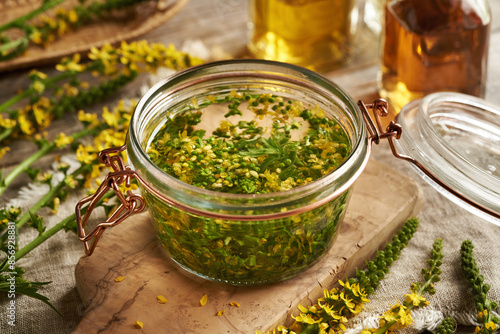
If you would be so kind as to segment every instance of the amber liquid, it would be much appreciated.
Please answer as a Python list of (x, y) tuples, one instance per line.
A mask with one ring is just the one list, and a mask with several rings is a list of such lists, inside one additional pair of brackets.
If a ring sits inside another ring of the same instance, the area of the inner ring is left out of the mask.
[(410, 101), (436, 91), (453, 91), (483, 97), (485, 92), (485, 88), (490, 19), (488, 9), (485, 14), (471, 7), (467, 1), (455, 0), (434, 0), (430, 1), (414, 0), (404, 0), (402, 1), (390, 1), (386, 6), (385, 41), (382, 56), (382, 64), (379, 88), (382, 96), (387, 99), (397, 112)]
[(313, 70), (324, 71), (335, 67), (348, 61), (352, 52), (352, 42), (355, 31), (355, 21), (352, 16), (356, 8), (356, 0), (250, 0), (250, 17), (252, 28), (248, 46), (250, 51), (259, 58), (290, 63), (309, 68)]

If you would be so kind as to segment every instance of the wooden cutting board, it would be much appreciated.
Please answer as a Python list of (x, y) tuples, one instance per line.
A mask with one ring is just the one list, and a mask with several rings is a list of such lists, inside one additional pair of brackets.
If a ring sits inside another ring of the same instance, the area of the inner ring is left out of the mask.
[[(339, 237), (333, 247), (322, 260), (305, 272), (294, 278), (280, 283), (251, 287), (237, 287), (206, 281), (187, 274), (167, 258), (157, 240), (147, 214), (134, 215), (118, 226), (105, 232), (92, 257), (82, 257), (76, 267), (77, 287), (87, 311), (74, 333), (239, 333), (253, 333), (257, 330), (265, 331), (280, 324), (292, 322), (290, 314), (295, 312), (298, 304), (309, 305), (323, 295), (323, 290), (332, 288), (338, 280), (353, 276), (356, 268), (363, 268), (365, 261), (374, 256), (377, 249), (385, 244), (407, 218), (416, 215), (422, 203), (422, 192), (415, 182), (387, 166), (371, 160), (356, 184)], [(205, 293), (209, 298), (205, 306), (200, 306), (200, 300)], [(168, 303), (160, 304), (157, 300), (158, 294), (166, 297)], [(140, 330), (133, 325), (138, 320), (144, 324)], [(116, 283), (115, 278), (123, 275), (123, 281)], [(231, 306), (230, 302), (237, 302), (239, 306)], [(225, 311), (223, 315), (216, 315), (221, 310)]]

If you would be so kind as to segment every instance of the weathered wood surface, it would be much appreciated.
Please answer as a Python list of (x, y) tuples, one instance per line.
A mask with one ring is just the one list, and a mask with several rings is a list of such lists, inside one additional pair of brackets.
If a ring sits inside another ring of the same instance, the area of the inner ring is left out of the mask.
[[(133, 323), (138, 320), (144, 323), (143, 333), (253, 333), (257, 330), (264, 330), (291, 320), (290, 314), (298, 304), (307, 305), (321, 297), (325, 288), (331, 289), (338, 280), (351, 276), (356, 268), (364, 267), (365, 261), (375, 253), (407, 218), (416, 214), (420, 208), (422, 197), (421, 191), (414, 181), (380, 163), (372, 161), (357, 182), (352, 197), (339, 237), (333, 247), (321, 261), (295, 278), (279, 283), (253, 287), (236, 287), (207, 281), (187, 274), (166, 257), (154, 233), (149, 217), (145, 214), (130, 218), (118, 226), (105, 232), (92, 256), (81, 258), (76, 268), (77, 287), (86, 307), (85, 315), (74, 333), (125, 333), (137, 331)], [(169, 302), (161, 304), (155, 300), (157, 295), (164, 295)], [(201, 308), (199, 301), (205, 293), (208, 297), (208, 303)], [(120, 282), (113, 281), (118, 275), (126, 278)], [(233, 301), (239, 303), (240, 308), (228, 305)], [(219, 316), (215, 314), (224, 309), (226, 314)]]

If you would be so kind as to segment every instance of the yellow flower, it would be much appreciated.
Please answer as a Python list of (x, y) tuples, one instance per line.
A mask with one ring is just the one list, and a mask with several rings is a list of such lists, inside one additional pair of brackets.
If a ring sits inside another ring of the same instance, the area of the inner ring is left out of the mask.
[(71, 137), (66, 136), (64, 133), (60, 133), (55, 139), (55, 141), (54, 141), (57, 147), (60, 148), (65, 146), (73, 142), (73, 138)]
[(41, 81), (37, 80), (33, 82), (32, 87), (37, 93), (41, 93), (45, 90), (45, 86)]
[(38, 79), (43, 80), (47, 78), (48, 77), (47, 74), (44, 73), (35, 69), (34, 69), (29, 72), (29, 77), (32, 79)]
[(73, 9), (71, 9), (68, 13), (68, 18), (71, 23), (75, 23), (77, 22), (79, 18), (77, 12)]
[(1, 114), (0, 116), (0, 126), (7, 129), (12, 128), (18, 123), (14, 120), (9, 118), (3, 118)]
[(71, 189), (75, 189), (78, 184), (78, 181), (74, 179), (75, 178), (71, 175), (68, 175), (66, 179), (66, 183)]
[(53, 206), (52, 210), (51, 210), (53, 214), (56, 214), (58, 211), (60, 205), (60, 201), (59, 197), (55, 197), (53, 201), (52, 202)]
[(67, 57), (63, 58), (61, 62), (60, 63), (56, 65), (56, 69), (61, 72), (69, 71), (80, 72), (84, 71), (86, 67), (80, 63), (81, 58), (80, 54), (77, 53), (73, 55), (72, 59), (67, 58)]
[(161, 304), (165, 304), (167, 303), (167, 299), (162, 295), (158, 295), (157, 298), (157, 302)]
[(415, 292), (410, 293), (412, 294), (405, 294), (406, 299), (406, 303), (409, 303), (413, 305), (414, 306), (428, 306), (429, 304), (429, 302), (421, 295)]
[(91, 126), (95, 126), (99, 125), (97, 114), (87, 113), (86, 114), (83, 110), (79, 110), (78, 114), (78, 118), (80, 121), (86, 125)]
[(208, 298), (206, 294), (200, 299), (200, 305), (202, 306), (206, 305), (206, 304), (208, 300)]
[(0, 159), (2, 159), (5, 154), (10, 151), (10, 148), (5, 146), (5, 147), (0, 148)]
[(105, 69), (104, 74), (109, 74), (113, 73), (117, 71), (117, 62), (118, 56), (115, 49), (109, 44), (105, 44), (99, 49), (95, 47), (92, 47), (88, 56), (91, 59), (96, 61), (99, 60), (101, 61)]
[(108, 107), (104, 107), (103, 110), (102, 116), (103, 118), (110, 127), (114, 127), (116, 128), (120, 119), (120, 115), (116, 113), (112, 112), (110, 112)]
[(383, 326), (384, 324), (394, 322), (394, 324), (389, 328), (391, 331), (401, 329), (410, 325), (413, 321), (412, 315), (410, 310), (403, 305), (397, 304), (390, 309), (384, 313), (384, 315), (380, 317), (381, 321), (380, 326)]
[(41, 182), (45, 182), (50, 181), (51, 177), (52, 179), (52, 174), (49, 173), (49, 172), (45, 172), (41, 174), (39, 174), (39, 179)]
[(137, 320), (136, 320), (134, 324), (134, 326), (138, 329), (142, 329), (144, 326), (142, 322)]
[(295, 318), (292, 314), (292, 318), (296, 320), (298, 322), (310, 324), (319, 323), (322, 321), (322, 318), (321, 318), (317, 320), (314, 319), (312, 314), (301, 314), (296, 317)]
[(125, 277), (123, 276), (119, 276), (115, 278), (115, 282), (119, 282), (123, 281)]
[(77, 160), (85, 164), (91, 164), (98, 157), (96, 153), (93, 151), (93, 147), (91, 146), (83, 146), (81, 143), (77, 149), (76, 154), (76, 156)]
[(43, 42), (42, 35), (40, 31), (38, 30), (34, 30), (29, 36), (30, 39), (33, 43), (38, 44), (42, 44)]
[(46, 109), (50, 105), (50, 101), (46, 98), (42, 98), (36, 103), (32, 106), (33, 113), (35, 117), (36, 123), (42, 127), (43, 128), (45, 128), (49, 126), (52, 119), (53, 119), (53, 115)]
[(77, 96), (79, 92), (79, 91), (78, 87), (76, 87), (68, 83), (66, 83), (61, 87), (63, 87), (65, 92), (66, 96)]
[(486, 322), (485, 327), (489, 330), (495, 330), (497, 329), (497, 325), (493, 322), (491, 321), (487, 323)]
[(28, 120), (24, 114), (20, 114), (18, 118), (18, 121), (22, 132), (27, 135), (31, 135), (34, 133), (35, 129), (31, 121)]
[(226, 310), (221, 310), (217, 312), (217, 316), (221, 316), (224, 315), (225, 311)]
[(69, 27), (65, 20), (60, 19), (60, 20), (57, 21), (58, 25), (57, 33), (59, 36), (63, 36), (65, 33), (69, 31)]

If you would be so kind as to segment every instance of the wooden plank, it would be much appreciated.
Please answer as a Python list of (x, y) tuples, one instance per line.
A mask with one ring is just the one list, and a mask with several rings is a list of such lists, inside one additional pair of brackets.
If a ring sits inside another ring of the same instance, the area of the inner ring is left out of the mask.
[[(85, 315), (74, 333), (118, 333), (138, 332), (133, 323), (138, 320), (144, 323), (143, 333), (253, 333), (257, 330), (265, 330), (290, 320), (290, 311), (295, 310), (298, 304), (308, 305), (322, 295), (324, 288), (331, 288), (337, 281), (351, 275), (386, 242), (403, 222), (419, 210), (422, 199), (421, 189), (411, 179), (376, 161), (371, 161), (357, 182), (341, 232), (334, 246), (320, 262), (297, 277), (280, 283), (250, 287), (238, 287), (211, 282), (187, 274), (167, 258), (155, 236), (148, 216), (144, 214), (130, 218), (118, 227), (106, 232), (92, 256), (81, 258), (76, 268), (76, 278), (78, 290), (87, 309)], [(157, 295), (164, 295), (169, 302), (161, 304), (155, 300)], [(208, 303), (201, 308), (199, 301), (205, 293), (208, 297)], [(240, 308), (228, 305), (233, 301), (240, 303)], [(113, 281), (118, 275), (126, 278), (120, 282)], [(219, 310), (226, 310), (223, 316), (216, 315)]]

